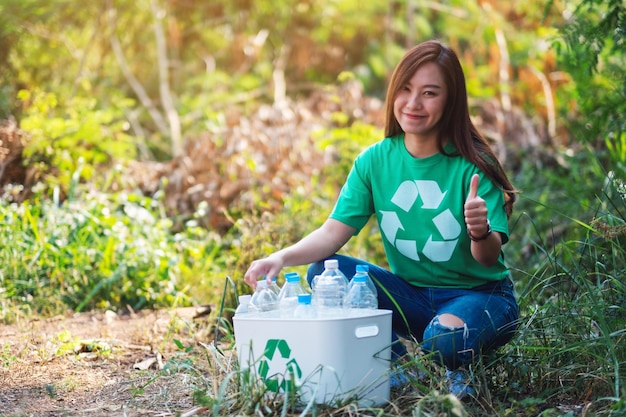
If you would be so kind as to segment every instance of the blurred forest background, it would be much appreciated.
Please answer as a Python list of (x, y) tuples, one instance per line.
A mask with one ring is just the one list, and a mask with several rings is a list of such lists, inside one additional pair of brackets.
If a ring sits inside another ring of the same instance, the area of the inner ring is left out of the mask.
[[(381, 112), (386, 84), (393, 67), (409, 46), (434, 37), (451, 45), (460, 55), (466, 73), (474, 121), (490, 140), (522, 195), (512, 225), (509, 260), (522, 282), (558, 242), (581, 238), (594, 229), (619, 235), (623, 201), (611, 199), (622, 194), (626, 160), (624, 54), (624, 5), (619, 1), (392, 1), (388, 2), (284, 0), (229, 1), (151, 0), (128, 2), (110, 0), (81, 4), (71, 1), (4, 0), (0, 6), (0, 121), (3, 235), (8, 243), (1, 251), (3, 303), (46, 314), (62, 308), (117, 308), (215, 302), (226, 275), (239, 279), (250, 260), (295, 240), (319, 224), (327, 214), (355, 155), (365, 146), (382, 138)], [(373, 226), (346, 249), (384, 262)], [(591, 221), (610, 216), (593, 226)]]
[[(383, 101), (387, 81), (395, 64), (410, 46), (436, 37), (456, 49), (464, 66), (474, 121), (489, 139), (521, 195), (511, 222), (511, 241), (505, 248), (525, 318), (515, 350), (526, 366), (536, 360), (555, 372), (515, 368), (517, 380), (535, 388), (566, 379), (575, 391), (624, 399), (624, 325), (626, 318), (625, 262), (626, 94), (626, 11), (622, 0), (407, 0), (385, 1), (341, 0), (142, 0), (138, 1), (4, 0), (0, 3), (0, 183), (1, 187), (0, 316), (7, 323), (27, 314), (53, 315), (67, 310), (132, 309), (220, 303), (228, 275), (239, 292), (247, 291), (240, 280), (250, 261), (295, 241), (324, 221), (357, 152), (381, 138)], [(349, 252), (385, 264), (375, 223), (370, 225), (344, 249)], [(599, 350), (572, 359), (572, 346), (589, 346), (590, 340), (600, 343)], [(547, 364), (544, 351), (560, 346)], [(228, 292), (225, 302), (232, 307), (236, 298)], [(565, 367), (572, 362), (588, 368)], [(578, 378), (598, 371), (594, 378)]]
[[(569, 230), (571, 217), (589, 223), (596, 214), (593, 200), (604, 193), (607, 176), (623, 182), (625, 170), (624, 5), (619, 1), (419, 1), (232, 1), (150, 0), (127, 2), (110, 0), (97, 2), (4, 0), (0, 6), (0, 158), (4, 208), (21, 212), (6, 232), (20, 248), (10, 248), (3, 257), (5, 296), (32, 296), (64, 287), (76, 293), (71, 308), (98, 286), (86, 304), (125, 307), (100, 284), (125, 265), (122, 259), (98, 248), (147, 255), (145, 269), (157, 258), (151, 286), (167, 279), (170, 288), (196, 287), (179, 294), (188, 302), (215, 301), (196, 292), (214, 286), (206, 281), (230, 275), (239, 277), (247, 261), (298, 237), (324, 220), (356, 152), (382, 137), (381, 111), (388, 76), (408, 47), (434, 37), (454, 47), (464, 64), (474, 121), (489, 138), (522, 195), (518, 209), (540, 228), (543, 239), (558, 240)], [(114, 213), (120, 210), (134, 219), (157, 224), (166, 242), (178, 233), (200, 234), (181, 238), (175, 253), (159, 255), (160, 239), (126, 239), (120, 231), (107, 232), (107, 223), (119, 223)], [(513, 240), (522, 242), (510, 255), (513, 266), (525, 271), (531, 270), (520, 257), (534, 249), (526, 227), (513, 225)], [(90, 214), (83, 219), (67, 219), (68, 235), (60, 236), (58, 212), (46, 225), (45, 212), (61, 209), (71, 218), (83, 210)], [(132, 305), (159, 303), (143, 289), (131, 296)], [(272, 232), (274, 216), (286, 211), (289, 222)], [(598, 157), (590, 172), (583, 149)], [(547, 203), (560, 215), (541, 217)], [(50, 250), (65, 261), (44, 260)], [(94, 226), (103, 211), (113, 218)], [(128, 289), (112, 287), (124, 291), (141, 285), (131, 278)], [(22, 277), (19, 287), (8, 275)], [(248, 233), (252, 226), (265, 231)], [(570, 189), (575, 195), (563, 200)]]

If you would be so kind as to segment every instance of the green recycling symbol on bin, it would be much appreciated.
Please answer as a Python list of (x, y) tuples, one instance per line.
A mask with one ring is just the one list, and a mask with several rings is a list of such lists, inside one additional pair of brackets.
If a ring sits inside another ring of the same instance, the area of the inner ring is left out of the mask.
[[(263, 379), (268, 389), (274, 392), (279, 392), (279, 390), (288, 391), (293, 391), (293, 381), (302, 377), (302, 372), (294, 357), (290, 359), (291, 349), (286, 341), (282, 339), (269, 339), (266, 344), (264, 354), (259, 363), (258, 369), (258, 373)], [(270, 364), (275, 357), (278, 359), (287, 360), (286, 364), (286, 370), (285, 375), (275, 374), (268, 376)]]

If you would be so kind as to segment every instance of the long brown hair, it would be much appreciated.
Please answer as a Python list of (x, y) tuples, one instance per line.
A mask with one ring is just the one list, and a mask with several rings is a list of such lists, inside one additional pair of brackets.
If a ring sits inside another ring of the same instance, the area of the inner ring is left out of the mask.
[(456, 54), (452, 49), (435, 40), (431, 40), (418, 44), (408, 51), (397, 65), (392, 75), (387, 92), (386, 100), (385, 137), (393, 137), (404, 133), (394, 114), (394, 102), (400, 90), (406, 86), (419, 67), (426, 63), (433, 62), (440, 68), (447, 86), (446, 110), (439, 122), (438, 148), (441, 153), (450, 156), (444, 150), (445, 141), (449, 139), (459, 154), (475, 165), (491, 179), (495, 184), (499, 184), (505, 193), (505, 209), (508, 217), (510, 218), (516, 197), (516, 191), (507, 176), (493, 151), (486, 140), (478, 131), (470, 119), (466, 85), (463, 70)]

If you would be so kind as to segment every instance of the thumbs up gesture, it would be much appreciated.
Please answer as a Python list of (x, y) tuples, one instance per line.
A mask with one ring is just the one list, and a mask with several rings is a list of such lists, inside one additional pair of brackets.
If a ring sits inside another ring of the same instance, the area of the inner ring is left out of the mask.
[(487, 217), (488, 212), (485, 201), (478, 195), (479, 176), (478, 174), (474, 174), (471, 179), (469, 193), (464, 205), (464, 210), (465, 222), (467, 226), (467, 230), (469, 235), (472, 240), (484, 240), (488, 235), (490, 228)]

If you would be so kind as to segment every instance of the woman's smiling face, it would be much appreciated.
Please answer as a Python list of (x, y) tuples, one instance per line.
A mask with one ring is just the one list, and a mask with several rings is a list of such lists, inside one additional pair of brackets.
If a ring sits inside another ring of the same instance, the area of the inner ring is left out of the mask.
[(407, 84), (400, 89), (394, 101), (394, 115), (405, 134), (405, 139), (416, 139), (420, 141), (436, 139), (439, 129), (438, 124), (443, 114), (446, 105), (447, 89), (443, 76), (438, 66), (431, 61), (418, 68)]

